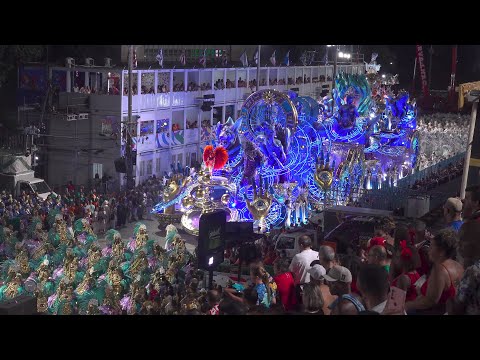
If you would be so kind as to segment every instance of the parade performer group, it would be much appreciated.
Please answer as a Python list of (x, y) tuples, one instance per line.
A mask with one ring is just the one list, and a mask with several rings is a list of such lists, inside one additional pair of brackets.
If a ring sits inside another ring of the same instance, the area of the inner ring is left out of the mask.
[(49, 217), (51, 229), (47, 234), (42, 228), (41, 222), (33, 222), (27, 238), (20, 242), (8, 227), (0, 227), (0, 255), (1, 259), (0, 270), (0, 302), (12, 299), (23, 294), (37, 297), (37, 312), (58, 315), (81, 314), (146, 314), (156, 310), (161, 313), (159, 304), (173, 302), (170, 289), (177, 284), (179, 278), (183, 280), (191, 274), (196, 258), (186, 250), (185, 243), (173, 225), (167, 226), (168, 249), (163, 248), (148, 237), (145, 224), (136, 224), (133, 236), (128, 242), (124, 241), (118, 231), (111, 229), (105, 235), (106, 246), (102, 248), (96, 236), (87, 221), (80, 219), (75, 222), (73, 234), (69, 233), (61, 214)]

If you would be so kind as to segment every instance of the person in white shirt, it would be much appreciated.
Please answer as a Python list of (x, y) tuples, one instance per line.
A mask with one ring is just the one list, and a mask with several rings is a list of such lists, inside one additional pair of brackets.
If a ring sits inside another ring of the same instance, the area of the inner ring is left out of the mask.
[(307, 271), (310, 269), (310, 265), (314, 260), (318, 260), (319, 256), (318, 252), (311, 249), (312, 241), (310, 237), (306, 235), (299, 238), (299, 244), (303, 250), (294, 256), (290, 265), (289, 270), (293, 273), (294, 277), (295, 285), (307, 283), (310, 281), (310, 275)]

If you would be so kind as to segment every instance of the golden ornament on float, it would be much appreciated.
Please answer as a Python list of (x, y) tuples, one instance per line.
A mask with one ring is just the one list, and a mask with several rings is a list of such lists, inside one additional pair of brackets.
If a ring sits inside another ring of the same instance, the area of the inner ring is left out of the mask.
[(333, 177), (332, 170), (328, 169), (319, 169), (314, 175), (314, 179), (317, 184), (325, 191), (329, 189), (332, 183), (333, 179)]
[(182, 199), (182, 205), (185, 209), (189, 209), (190, 208), (194, 205), (195, 201), (195, 200), (190, 194)]
[(227, 193), (226, 193), (222, 195), (221, 200), (222, 204), (227, 205), (229, 204), (230, 199), (230, 195)]
[(198, 187), (195, 193), (195, 197), (198, 199), (203, 199), (205, 195), (205, 191), (204, 189), (199, 187), (199, 189)]
[(203, 175), (202, 181), (205, 183), (209, 183), (211, 180), (211, 174), (209, 173), (207, 173)]

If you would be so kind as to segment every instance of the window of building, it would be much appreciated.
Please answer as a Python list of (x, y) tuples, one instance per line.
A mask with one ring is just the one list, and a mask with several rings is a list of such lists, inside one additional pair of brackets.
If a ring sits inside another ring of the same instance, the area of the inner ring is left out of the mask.
[(178, 154), (177, 157), (177, 162), (179, 162), (182, 167), (183, 165), (183, 154)]
[(194, 151), (192, 154), (191, 152), (190, 161), (190, 166), (194, 166), (196, 163), (196, 155), (197, 155)]
[(144, 136), (155, 133), (154, 132), (154, 121), (153, 120), (149, 121), (142, 121), (140, 125), (140, 136)]
[(140, 176), (144, 176), (145, 174), (145, 161), (140, 161)]
[(99, 163), (93, 163), (93, 168), (92, 177), (95, 178), (95, 175), (98, 174), (100, 179), (101, 178), (103, 177), (103, 164)]
[(160, 174), (161, 172), (161, 157), (158, 157), (156, 160), (156, 174)]
[(152, 175), (153, 167), (153, 160), (148, 160), (147, 163), (147, 167), (146, 171), (148, 176), (151, 176)]

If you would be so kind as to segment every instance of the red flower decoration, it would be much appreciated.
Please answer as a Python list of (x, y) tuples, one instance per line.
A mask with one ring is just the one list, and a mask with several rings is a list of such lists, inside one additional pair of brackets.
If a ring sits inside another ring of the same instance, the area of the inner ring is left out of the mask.
[(212, 145), (207, 145), (204, 150), (203, 156), (203, 160), (207, 168), (217, 170), (222, 169), (228, 161), (228, 154), (227, 150), (223, 147), (218, 147), (214, 149)]

